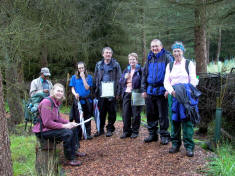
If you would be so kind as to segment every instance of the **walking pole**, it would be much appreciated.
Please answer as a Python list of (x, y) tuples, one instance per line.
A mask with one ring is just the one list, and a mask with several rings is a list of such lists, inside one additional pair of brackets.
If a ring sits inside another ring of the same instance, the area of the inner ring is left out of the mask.
[(100, 131), (100, 114), (98, 106), (98, 99), (95, 99), (93, 100), (94, 104), (94, 116), (96, 124), (96, 127), (99, 134)]
[(87, 135), (85, 125), (83, 114), (82, 108), (79, 99), (78, 101), (78, 111), (79, 109), (80, 122), (83, 134), (84, 138), (87, 139)]

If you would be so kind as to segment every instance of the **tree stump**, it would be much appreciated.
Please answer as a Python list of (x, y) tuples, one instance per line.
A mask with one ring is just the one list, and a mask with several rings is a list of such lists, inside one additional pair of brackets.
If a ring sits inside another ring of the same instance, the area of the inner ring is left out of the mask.
[(58, 164), (59, 162), (58, 157), (56, 151), (56, 142), (52, 142), (48, 140), (43, 139), (39, 139), (37, 136), (36, 152), (36, 157), (35, 166), (36, 172), (38, 176), (51, 176), (58, 175)]

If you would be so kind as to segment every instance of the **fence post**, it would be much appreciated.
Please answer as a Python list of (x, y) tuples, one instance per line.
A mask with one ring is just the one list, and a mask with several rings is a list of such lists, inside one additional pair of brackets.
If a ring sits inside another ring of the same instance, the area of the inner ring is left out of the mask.
[(220, 103), (218, 103), (220, 100), (218, 96), (217, 98), (217, 104), (215, 118), (215, 129), (214, 138), (216, 143), (218, 143), (219, 139), (220, 141), (221, 133), (221, 122), (222, 112), (222, 108), (218, 106)]

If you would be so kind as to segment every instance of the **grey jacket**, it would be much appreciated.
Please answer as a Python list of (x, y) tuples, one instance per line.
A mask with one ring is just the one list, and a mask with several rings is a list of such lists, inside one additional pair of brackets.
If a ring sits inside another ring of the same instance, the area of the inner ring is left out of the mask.
[[(112, 70), (109, 72), (111, 80), (114, 81), (114, 92), (115, 96), (120, 96), (121, 94), (121, 88), (119, 82), (121, 75), (121, 68), (119, 64), (116, 60), (112, 58), (111, 60), (111, 64)], [(101, 96), (101, 92), (100, 87), (101, 89), (101, 83), (104, 73), (104, 59), (98, 62), (97, 63), (95, 67), (94, 80), (94, 92), (96, 97), (97, 97)]]
[[(30, 95), (31, 97), (37, 93), (41, 93), (43, 92), (43, 88), (42, 83), (40, 79), (40, 77), (36, 79), (35, 79), (31, 82), (30, 91)], [(53, 86), (51, 82), (52, 81), (47, 80), (49, 85), (49, 91), (51, 90)]]

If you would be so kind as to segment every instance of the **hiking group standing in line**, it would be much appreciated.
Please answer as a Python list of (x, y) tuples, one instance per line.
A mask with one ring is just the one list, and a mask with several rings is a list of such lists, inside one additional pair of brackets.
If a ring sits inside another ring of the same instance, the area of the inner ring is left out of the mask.
[[(64, 153), (69, 165), (76, 166), (82, 164), (74, 158), (77, 156), (85, 156), (85, 154), (78, 152), (79, 145), (79, 141), (82, 137), (81, 123), (79, 107), (80, 105), (83, 112), (86, 134), (86, 139), (91, 140), (91, 121), (89, 120), (93, 115), (93, 98), (95, 97), (98, 101), (99, 114), (100, 120), (94, 137), (98, 137), (105, 134), (104, 130), (107, 113), (108, 115), (108, 122), (106, 127), (106, 137), (110, 137), (114, 134), (117, 109), (117, 100), (123, 98), (122, 112), (123, 126), (123, 132), (120, 138), (123, 139), (129, 137), (133, 139), (138, 137), (141, 119), (140, 114), (144, 104), (140, 103), (142, 98), (146, 104), (147, 125), (149, 136), (143, 140), (146, 143), (158, 141), (160, 136), (160, 144), (166, 145), (171, 141), (172, 145), (168, 153), (175, 153), (179, 151), (181, 144), (181, 124), (183, 131), (183, 140), (186, 151), (186, 155), (190, 157), (194, 156), (193, 129), (194, 119), (185, 112), (190, 111), (198, 115), (198, 111), (197, 107), (198, 99), (193, 94), (193, 90), (196, 94), (196, 86), (198, 83), (196, 76), (196, 69), (193, 62), (188, 62), (183, 56), (185, 50), (182, 42), (177, 42), (172, 45), (173, 57), (169, 52), (165, 50), (160, 40), (155, 39), (150, 42), (151, 49), (148, 54), (145, 64), (143, 68), (138, 63), (138, 55), (135, 53), (129, 53), (128, 58), (129, 64), (122, 73), (121, 68), (117, 60), (112, 57), (114, 51), (109, 47), (103, 48), (102, 53), (103, 58), (96, 63), (94, 77), (88, 74), (84, 62), (78, 62), (76, 74), (71, 77), (69, 85), (74, 99), (70, 114), (70, 122), (61, 119), (58, 111), (58, 107), (62, 102), (64, 94), (64, 90), (63, 86), (59, 84), (55, 84), (53, 88), (51, 82), (47, 79), (50, 73), (48, 68), (42, 68), (40, 77), (36, 80), (32, 81), (29, 95), (33, 96), (38, 92), (43, 92), (49, 94), (49, 90), (54, 94), (49, 96), (52, 100), (44, 99), (39, 105), (39, 112), (41, 120), (42, 129), (41, 131), (39, 121), (35, 126), (33, 132), (35, 132), (37, 137), (43, 137), (47, 139), (55, 138), (56, 140), (64, 142)], [(172, 98), (172, 105), (171, 109), (172, 113), (172, 130), (171, 135), (168, 131), (169, 126), (168, 111), (168, 98)], [(184, 100), (178, 100), (186, 94), (189, 89), (192, 90), (192, 95), (186, 96)], [(189, 104), (186, 109), (185, 104), (189, 98), (194, 104)], [(55, 110), (50, 112), (50, 103), (54, 103)], [(185, 94), (180, 90), (185, 89)]]

